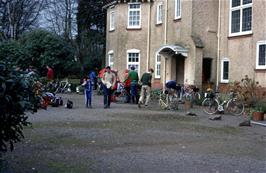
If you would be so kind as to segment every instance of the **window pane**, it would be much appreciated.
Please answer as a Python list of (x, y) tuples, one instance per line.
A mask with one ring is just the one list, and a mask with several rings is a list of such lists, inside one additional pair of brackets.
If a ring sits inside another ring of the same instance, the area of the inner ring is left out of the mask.
[(159, 76), (160, 76), (160, 64), (157, 64), (156, 67), (156, 75)]
[(259, 48), (259, 65), (264, 65), (262, 66), (266, 65), (266, 45), (260, 45)]
[(243, 0), (243, 5), (247, 4), (252, 3), (252, 0)]
[(228, 61), (224, 61), (223, 64), (223, 78), (224, 80), (228, 80), (229, 78), (229, 62)]
[(161, 55), (157, 55), (157, 62), (161, 62)]
[(235, 10), (237, 11), (232, 11), (231, 26), (231, 33), (241, 32), (240, 31), (240, 10)]
[(181, 14), (181, 9), (180, 0), (176, 0), (176, 17), (179, 17)]
[(247, 31), (251, 30), (252, 20), (252, 8), (250, 7), (248, 8), (243, 9), (243, 14), (242, 27), (242, 31)]
[(240, 0), (232, 0), (232, 7), (240, 6)]

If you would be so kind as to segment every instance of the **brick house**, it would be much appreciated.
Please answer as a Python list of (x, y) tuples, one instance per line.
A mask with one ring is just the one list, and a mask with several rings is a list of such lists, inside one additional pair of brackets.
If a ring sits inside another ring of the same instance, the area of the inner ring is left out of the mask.
[(266, 66), (265, 61), (266, 57), (266, 17), (265, 19), (266, 4), (265, 0), (224, 0), (134, 0), (108, 0), (104, 7), (107, 11), (106, 58), (106, 64), (119, 71), (121, 77), (124, 70), (134, 65), (141, 76), (147, 69), (151, 67), (155, 69), (154, 78), (154, 83), (162, 84), (171, 79), (176, 80), (182, 84), (185, 82), (201, 87), (210, 82), (218, 85), (241, 79), (246, 74), (256, 79), (266, 87)]

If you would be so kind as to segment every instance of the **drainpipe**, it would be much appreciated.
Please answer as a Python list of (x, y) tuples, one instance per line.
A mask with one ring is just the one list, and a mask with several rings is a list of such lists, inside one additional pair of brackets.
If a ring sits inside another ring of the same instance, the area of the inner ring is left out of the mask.
[(148, 71), (149, 67), (150, 52), (150, 21), (151, 17), (150, 13), (151, 9), (151, 2), (147, 2), (149, 3), (148, 14), (148, 25), (147, 40), (147, 58), (146, 67), (146, 71)]
[(217, 47), (217, 62), (216, 66), (217, 64), (216, 73), (216, 91), (218, 91), (219, 80), (220, 76), (219, 73), (220, 75), (220, 42), (221, 26), (221, 0), (219, 0), (218, 13), (218, 25), (217, 40), (218, 38)]
[[(167, 43), (167, 31), (168, 15), (168, 0), (165, 0), (165, 14), (164, 17), (165, 15), (164, 23), (165, 23), (164, 27), (165, 25), (164, 29), (165, 33), (164, 31), (164, 45), (168, 44)], [(167, 58), (169, 57), (165, 57), (164, 70), (164, 74), (163, 85), (163, 89), (165, 89), (165, 85), (164, 85), (166, 82), (166, 68)]]

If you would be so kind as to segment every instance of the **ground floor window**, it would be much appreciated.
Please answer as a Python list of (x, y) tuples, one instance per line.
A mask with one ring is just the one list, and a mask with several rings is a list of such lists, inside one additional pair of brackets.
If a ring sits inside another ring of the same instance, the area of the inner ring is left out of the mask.
[(261, 41), (257, 42), (257, 46), (256, 61), (256, 69), (266, 69), (266, 39), (265, 41)]
[(108, 54), (108, 64), (111, 68), (112, 70), (114, 66), (114, 52), (113, 51), (109, 51)]
[(155, 78), (160, 78), (161, 76), (161, 55), (158, 53), (157, 52), (155, 59)]
[(230, 82), (229, 81), (229, 60), (228, 58), (224, 58), (222, 61), (221, 68), (221, 82), (226, 83)]
[(136, 49), (131, 49), (133, 50), (128, 50), (127, 53), (127, 69), (131, 69), (132, 66), (134, 66), (136, 71), (139, 73), (140, 71), (140, 51)]

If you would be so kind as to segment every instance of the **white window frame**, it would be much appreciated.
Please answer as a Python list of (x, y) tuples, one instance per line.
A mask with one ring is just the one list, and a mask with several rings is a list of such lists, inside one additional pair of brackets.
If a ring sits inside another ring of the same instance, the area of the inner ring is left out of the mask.
[[(157, 52), (155, 56), (155, 78), (159, 79), (160, 77), (161, 79), (161, 62), (162, 56)], [(158, 71), (157, 68), (158, 64), (160, 67), (160, 75), (157, 75)], [(158, 61), (158, 56), (160, 56), (160, 61)]]
[(163, 22), (163, 5), (164, 4), (160, 3), (158, 4), (157, 5), (156, 21), (156, 24), (162, 24)]
[(263, 41), (259, 41), (257, 42), (256, 51), (256, 69), (266, 69), (266, 64), (264, 65), (259, 65), (259, 46), (262, 45), (266, 45), (266, 40), (261, 40)]
[[(240, 5), (235, 7), (232, 7), (232, 0), (230, 0), (229, 21), (229, 36), (234, 36), (245, 35), (252, 34), (253, 18), (253, 2), (254, 0), (252, 2), (252, 3), (247, 4), (243, 5), (243, 0), (240, 0)], [(242, 28), (243, 13), (243, 9), (249, 8), (250, 6), (252, 10), (251, 25), (251, 30), (249, 31), (244, 31), (243, 33)], [(231, 28), (232, 23), (231, 19), (232, 21), (232, 12), (234, 11), (238, 11), (236, 10), (240, 10), (240, 31), (235, 33), (232, 33), (231, 30), (233, 28)]]
[[(223, 58), (221, 62), (221, 82), (224, 83), (229, 83), (229, 74), (230, 66), (230, 62), (228, 58)], [(224, 62), (228, 62), (228, 79), (224, 79), (223, 77), (224, 71)]]
[(114, 31), (115, 29), (115, 11), (112, 10), (110, 13), (110, 17), (109, 20), (110, 24), (109, 27), (109, 31)]
[[(126, 69), (128, 69), (128, 66), (131, 65), (138, 65), (138, 74), (140, 74), (140, 55), (140, 50), (136, 49), (129, 49), (131, 50), (127, 50), (127, 60)], [(132, 53), (138, 53), (138, 59), (139, 61), (137, 62), (129, 62), (129, 54)]]
[[(128, 23), (127, 21), (128, 25), (127, 28), (130, 29), (140, 29), (141, 27), (141, 3), (128, 3), (128, 19), (127, 17)], [(130, 20), (129, 19), (130, 15), (130, 11), (140, 11), (140, 14), (139, 25), (130, 26), (130, 21), (129, 23)], [(130, 5), (134, 5), (132, 4), (139, 4), (140, 6), (140, 8), (138, 9), (132, 9), (131, 10)]]
[[(113, 69), (114, 65), (114, 51), (112, 50), (111, 49), (108, 53), (108, 66), (112, 67), (110, 68)], [(111, 61), (111, 56), (112, 58), (113, 61)]]
[[(181, 5), (182, 7), (181, 3), (182, 4), (181, 0), (175, 0), (175, 15), (174, 19), (181, 19), (181, 13), (182, 11), (181, 10)], [(179, 15), (177, 15), (177, 13), (179, 10)], [(178, 6), (179, 3), (179, 8)]]

